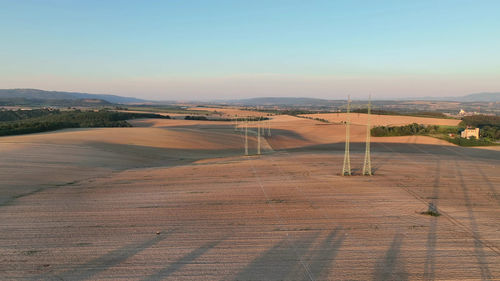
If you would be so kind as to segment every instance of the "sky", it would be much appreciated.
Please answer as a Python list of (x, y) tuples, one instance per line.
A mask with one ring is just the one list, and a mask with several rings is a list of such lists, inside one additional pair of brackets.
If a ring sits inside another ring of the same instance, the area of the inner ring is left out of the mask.
[(183, 99), (215, 99), (272, 96), (339, 98), (349, 95), (360, 98), (371, 95), (375, 98), (438, 96), (458, 96), (471, 93), (500, 91), (500, 0), (474, 0), (379, 0), (323, 0), (223, 0), (105, 1), (95, 0), (0, 0), (0, 88), (28, 88), (113, 94), (160, 100)]

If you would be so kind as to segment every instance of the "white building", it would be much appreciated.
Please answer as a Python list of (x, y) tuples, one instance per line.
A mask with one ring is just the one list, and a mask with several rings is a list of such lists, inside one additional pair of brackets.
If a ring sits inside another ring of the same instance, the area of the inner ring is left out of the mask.
[(474, 138), (479, 139), (479, 128), (466, 128), (465, 130), (461, 132), (461, 137), (464, 138), (470, 139), (472, 137), (476, 137)]

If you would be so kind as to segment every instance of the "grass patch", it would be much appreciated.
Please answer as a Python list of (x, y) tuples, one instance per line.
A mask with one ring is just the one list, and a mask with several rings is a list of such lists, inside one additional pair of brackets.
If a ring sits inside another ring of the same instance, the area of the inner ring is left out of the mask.
[(461, 146), (491, 146), (500, 145), (500, 144), (492, 141), (486, 138), (475, 139), (475, 138), (468, 139), (459, 137), (452, 138), (447, 136), (446, 136), (442, 138), (447, 141), (455, 144)]
[(270, 200), (269, 201), (269, 202), (274, 203), (284, 203), (287, 201), (283, 199), (272, 199)]
[(435, 203), (429, 203), (428, 206), (428, 210), (424, 212), (422, 212), (419, 214), (432, 216), (434, 217), (437, 217), (441, 215), (438, 211), (437, 207), (433, 204)]
[(436, 211), (428, 210), (429, 211), (422, 212), (419, 214), (426, 215), (427, 215), (435, 217), (439, 217), (441, 215), (440, 213)]
[(23, 254), (23, 255), (28, 256), (32, 256), (38, 253), (40, 251), (36, 250), (26, 250), (28, 251), (24, 251)]

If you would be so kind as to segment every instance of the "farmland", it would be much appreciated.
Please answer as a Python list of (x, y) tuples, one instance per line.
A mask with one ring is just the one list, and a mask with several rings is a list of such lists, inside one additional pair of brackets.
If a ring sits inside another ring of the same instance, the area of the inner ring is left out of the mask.
[[(0, 195), (0, 274), (3, 279), (68, 280), (198, 280), (412, 280), (449, 279), (486, 280), (500, 278), (499, 191), (500, 151), (459, 147), (438, 139), (424, 136), (412, 136), (372, 138), (372, 158), (374, 177), (359, 176), (364, 154), (365, 126), (352, 113), (351, 152), (354, 177), (340, 177), (344, 152), (345, 129), (340, 116), (330, 116), (331, 123), (284, 115), (274, 117), (262, 126), (270, 126), (272, 135), (263, 138), (263, 155), (243, 156), (242, 123), (237, 131), (227, 122), (172, 119), (140, 119), (128, 121), (135, 127), (114, 128), (70, 129), (53, 132), (0, 138), (0, 172), (2, 176)], [(411, 123), (410, 117), (384, 116), (374, 121), (384, 125)], [(255, 152), (257, 122), (249, 124), (250, 154)], [(425, 215), (430, 203), (438, 207), (440, 217)], [(431, 118), (434, 125), (445, 125), (456, 120)]]

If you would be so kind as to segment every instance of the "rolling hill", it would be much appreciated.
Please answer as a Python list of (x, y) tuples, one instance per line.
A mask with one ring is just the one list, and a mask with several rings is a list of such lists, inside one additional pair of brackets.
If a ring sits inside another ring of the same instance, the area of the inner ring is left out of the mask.
[(51, 91), (47, 91), (35, 89), (0, 89), (0, 100), (11, 100), (15, 99), (36, 100), (44, 100), (42, 101), (51, 100), (101, 100), (110, 103), (120, 104), (141, 103), (146, 101), (141, 99), (129, 97), (124, 97), (115, 95), (99, 94), (93, 94), (74, 92)]
[(330, 102), (329, 100), (313, 98), (297, 97), (261, 97), (257, 98), (253, 98), (245, 99), (233, 100), (227, 101), (230, 103), (246, 105), (278, 105), (295, 106), (302, 105), (300, 106), (307, 105), (323, 105), (326, 103)]
[(466, 95), (462, 97), (459, 97), (459, 101), (470, 102), (480, 102), (478, 101), (485, 102), (500, 102), (500, 92), (489, 93), (485, 92), (483, 93), (477, 93)]

